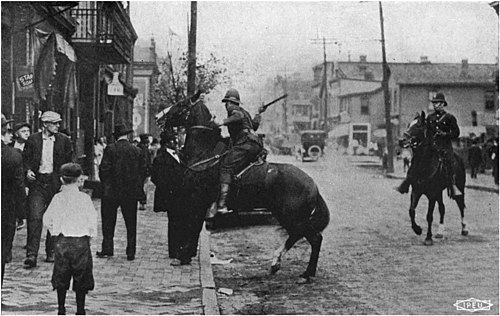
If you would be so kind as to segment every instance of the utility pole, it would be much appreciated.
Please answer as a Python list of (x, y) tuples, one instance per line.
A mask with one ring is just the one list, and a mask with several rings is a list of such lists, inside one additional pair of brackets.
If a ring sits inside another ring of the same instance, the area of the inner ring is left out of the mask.
[(196, 43), (197, 21), (197, 1), (191, 1), (191, 21), (189, 29), (188, 38), (188, 60), (187, 83), (187, 96), (194, 95), (196, 88)]
[(380, 21), (381, 27), (382, 60), (383, 75), (382, 82), (382, 86), (384, 94), (385, 112), (386, 138), (387, 147), (388, 153), (388, 168), (387, 172), (392, 173), (394, 170), (394, 163), (393, 159), (394, 155), (394, 150), (393, 133), (391, 119), (391, 108), (388, 81), (390, 73), (386, 58), (384, 29), (383, 14), (382, 4), (380, 0), (379, 2)]
[[(285, 134), (288, 134), (288, 130), (287, 111), (287, 99), (286, 97), (283, 101), (283, 121), (284, 129), (283, 129)], [(286, 68), (285, 66), (284, 80), (282, 85), (284, 92), (284, 94), (287, 94), (287, 73)]]
[[(334, 40), (323, 37), (322, 40), (324, 57), (323, 66), (323, 73), (322, 88), (324, 97), (323, 104), (323, 113), (319, 114), (321, 119), (319, 120), (323, 122), (323, 129), (328, 132), (328, 123), (327, 125), (328, 117), (328, 88), (327, 69), (326, 48), (326, 44), (337, 44)], [(313, 44), (321, 44), (320, 39), (312, 39)]]

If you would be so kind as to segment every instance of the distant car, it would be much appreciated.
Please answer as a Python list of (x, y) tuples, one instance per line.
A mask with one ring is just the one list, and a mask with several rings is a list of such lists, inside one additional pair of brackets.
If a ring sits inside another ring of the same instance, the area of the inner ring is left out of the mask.
[(318, 161), (319, 157), (323, 155), (327, 133), (321, 130), (306, 130), (301, 132), (301, 145), (296, 150), (296, 158), (303, 161)]

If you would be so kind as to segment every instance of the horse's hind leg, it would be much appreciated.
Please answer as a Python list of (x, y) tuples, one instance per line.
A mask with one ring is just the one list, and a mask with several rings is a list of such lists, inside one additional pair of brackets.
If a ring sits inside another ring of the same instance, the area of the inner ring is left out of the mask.
[(430, 198), (429, 197), (429, 202), (427, 216), (428, 227), (427, 234), (425, 241), (425, 245), (433, 245), (432, 235), (432, 231), (433, 213), (436, 201), (436, 198), (434, 197)]
[(438, 238), (443, 238), (445, 229), (444, 222), (445, 210), (445, 206), (443, 202), (442, 193), (436, 198), (438, 198), (437, 200), (440, 216), (440, 223), (439, 221), (438, 231), (435, 237)]
[(420, 193), (416, 193), (413, 189), (410, 196), (411, 199), (409, 213), (411, 221), (412, 228), (417, 235), (421, 235), (422, 231), (422, 228), (416, 223), (415, 218), (415, 210), (418, 204), (421, 195)]
[(461, 233), (463, 236), (467, 236), (469, 232), (467, 226), (467, 225), (464, 219), (465, 204), (464, 199), (464, 194), (455, 197), (455, 200), (459, 208), (461, 217)]
[(275, 274), (280, 268), (282, 259), (284, 256), (302, 236), (301, 235), (293, 234), (294, 235), (289, 235), (289, 236), (284, 244), (279, 248), (275, 251), (271, 267), (271, 274)]
[(316, 273), (319, 256), (320, 251), (323, 238), (321, 233), (314, 231), (311, 226), (311, 229), (306, 232), (305, 236), (308, 241), (311, 245), (311, 253), (309, 262), (306, 270), (300, 277), (302, 278), (297, 283), (304, 283), (308, 282), (310, 277), (314, 277)]

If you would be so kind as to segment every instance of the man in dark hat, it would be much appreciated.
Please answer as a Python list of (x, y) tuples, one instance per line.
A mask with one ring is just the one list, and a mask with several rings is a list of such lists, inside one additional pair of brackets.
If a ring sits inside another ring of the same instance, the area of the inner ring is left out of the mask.
[(1, 132), (2, 137), (1, 150), (1, 177), (2, 181), (1, 204), (1, 235), (2, 239), (1, 268), (1, 280), (3, 284), (5, 265), (11, 256), (12, 243), (15, 234), (16, 224), (16, 216), (23, 212), (25, 197), (24, 174), (22, 162), (22, 157), (21, 153), (8, 145), (12, 140), (12, 131), (9, 126), (12, 120), (7, 120), (2, 113)]
[(232, 211), (227, 209), (226, 200), (233, 176), (242, 170), (250, 163), (256, 159), (263, 149), (262, 141), (255, 133), (259, 126), (261, 119), (260, 114), (265, 111), (263, 106), (259, 107), (258, 113), (253, 119), (250, 115), (241, 105), (239, 93), (236, 89), (229, 89), (222, 101), (225, 105), (228, 116), (225, 120), (213, 120), (217, 126), (227, 126), (232, 142), (232, 147), (223, 159), (220, 174), (220, 193), (217, 208), (212, 207), (207, 215), (207, 219), (213, 218), (217, 212), (222, 213), (228, 213)]
[[(60, 114), (52, 111), (45, 111), (40, 118), (42, 125), (42, 131), (31, 135), (26, 142), (23, 154), (23, 160), (29, 192), (28, 197), (28, 218), (27, 250), (25, 264), (29, 268), (36, 267), (43, 225), (42, 221), (43, 215), (53, 196), (59, 189), (61, 185), (60, 178), (60, 168), (63, 164), (71, 162), (73, 158), (73, 151), (70, 139), (65, 135), (59, 133), (60, 123), (62, 120)], [(47, 255), (46, 262), (54, 262), (54, 249), (53, 240), (48, 230), (45, 245), (45, 250)]]
[(168, 220), (168, 252), (169, 258), (173, 259), (171, 263), (173, 265), (189, 264), (191, 259), (186, 252), (185, 245), (187, 244), (189, 227), (191, 226), (189, 222), (193, 220), (189, 215), (186, 208), (183, 205), (184, 200), (189, 198), (182, 191), (182, 187), (184, 167), (180, 164), (180, 159), (177, 148), (177, 137), (173, 132), (167, 131), (161, 132), (161, 146), (156, 157), (153, 162), (151, 180), (156, 186), (154, 197), (154, 212), (167, 212)]
[(101, 205), (102, 231), (103, 233), (102, 250), (97, 252), (98, 258), (106, 258), (114, 255), (114, 244), (113, 240), (116, 223), (118, 206), (121, 208), (127, 231), (127, 246), (126, 250), (127, 260), (135, 260), (136, 248), (137, 210), (137, 203), (143, 196), (143, 181), (146, 167), (146, 163), (139, 148), (131, 144), (128, 137), (134, 131), (126, 124), (116, 124), (114, 131), (114, 137), (118, 140), (113, 144), (109, 145), (105, 148), (101, 164), (99, 168), (99, 173), (103, 189), (103, 195)]
[[(452, 140), (458, 138), (460, 133), (456, 118), (451, 114), (446, 112), (443, 108), (447, 106), (447, 102), (443, 93), (438, 92), (431, 101), (433, 106), (434, 111), (427, 116), (427, 122), (431, 136), (433, 136), (435, 147), (444, 159), (451, 196), (461, 195), (462, 193), (455, 185), (455, 177), (454, 172), (456, 165), (452, 144)], [(407, 193), (413, 178), (413, 168), (411, 166), (408, 172), (407, 177), (397, 189), (401, 193)]]

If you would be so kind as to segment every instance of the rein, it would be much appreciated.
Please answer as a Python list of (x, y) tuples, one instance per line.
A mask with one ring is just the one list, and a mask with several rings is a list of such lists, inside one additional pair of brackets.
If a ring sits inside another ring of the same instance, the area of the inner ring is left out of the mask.
[[(226, 151), (221, 154), (199, 161), (189, 166), (187, 166), (187, 169), (193, 171), (198, 171), (200, 170), (195, 170), (194, 168), (204, 164), (208, 163), (212, 161), (217, 160), (225, 156), (228, 152), (229, 151)], [(210, 130), (214, 130), (213, 128), (201, 125), (197, 125), (189, 128), (189, 130), (197, 129)]]
[(188, 169), (193, 171), (197, 171), (192, 168), (194, 168), (201, 165), (223, 157), (229, 152), (227, 151), (225, 151), (225, 152), (219, 155), (216, 155), (212, 157), (205, 159), (201, 161), (197, 162), (190, 166), (187, 166)]

